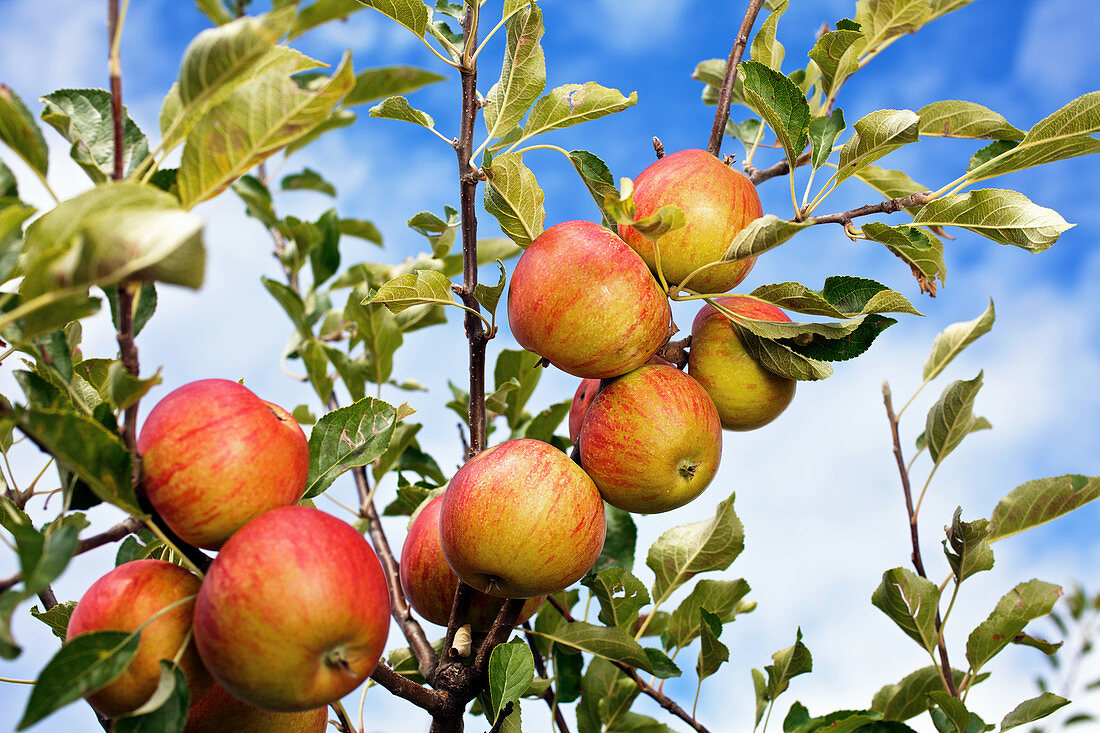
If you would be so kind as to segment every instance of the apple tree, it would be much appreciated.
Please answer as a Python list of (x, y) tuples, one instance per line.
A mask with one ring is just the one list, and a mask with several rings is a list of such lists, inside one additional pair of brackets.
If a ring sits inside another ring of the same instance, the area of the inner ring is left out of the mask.
[[(990, 662), (1010, 645), (1032, 646), (1056, 660), (1059, 645), (1028, 632), (1028, 623), (1051, 614), (1062, 588), (1034, 578), (1009, 589), (957, 649), (944, 634), (964, 581), (993, 567), (994, 543), (1067, 514), (1100, 496), (1100, 478), (1075, 475), (1034, 478), (1008, 493), (986, 518), (957, 511), (944, 528), (942, 569), (922, 554), (920, 508), (938, 467), (973, 433), (992, 426), (974, 411), (983, 375), (946, 384), (913, 448), (903, 444), (898, 425), (916, 397), (994, 324), (994, 306), (936, 336), (915, 393), (898, 407), (888, 384), (882, 394), (912, 552), (908, 565), (885, 568), (870, 600), (928, 659), (901, 680), (887, 679), (865, 709), (814, 710), (783, 694), (813, 663), (800, 629), (768, 660), (733, 661), (722, 630), (756, 608), (748, 581), (727, 573), (747, 542), (732, 493), (691, 524), (661, 525), (661, 513), (687, 505), (709, 487), (730, 434), (764, 427), (797, 398), (797, 384), (825, 379), (868, 350), (885, 330), (932, 307), (945, 279), (951, 239), (962, 231), (1039, 255), (1073, 225), (994, 178), (1100, 151), (1100, 91), (1070, 100), (1026, 130), (985, 106), (962, 100), (931, 101), (919, 109), (881, 109), (848, 121), (842, 108), (847, 83), (886, 49), (969, 4), (969, 0), (855, 0), (848, 17), (826, 19), (806, 59), (789, 59), (777, 36), (788, 0), (750, 0), (726, 59), (701, 59), (691, 76), (714, 111), (705, 149), (667, 152), (656, 137), (652, 164), (617, 179), (602, 158), (596, 124), (587, 150), (555, 146), (553, 132), (628, 111), (639, 97), (586, 79), (548, 89), (542, 8), (532, 1), (276, 0), (260, 9), (248, 0), (195, 0), (211, 25), (188, 44), (152, 135), (140, 129), (123, 107), (121, 42), (128, 2), (107, 0), (109, 89), (60, 89), (31, 104), (0, 84), (0, 143), (50, 190), (45, 122), (60, 134), (92, 185), (42, 212), (22, 201), (15, 173), (0, 161), (0, 328), (4, 366), (21, 389), (0, 398), (0, 444), (6, 463), (0, 521), (18, 571), (0, 581), (0, 656), (13, 660), (25, 652), (11, 627), (13, 614), (31, 614), (58, 636), (17, 725), (21, 731), (85, 697), (105, 731), (359, 730), (343, 699), (369, 683), (421, 710), (434, 731), (520, 731), (540, 706), (560, 733), (729, 729), (730, 721), (702, 719), (694, 709), (706, 680), (726, 664), (744, 664), (756, 706), (738, 717), (739, 729), (828, 730), (899, 733), (930, 724), (941, 733), (1012, 729), (1051, 715), (1070, 701), (1046, 689), (1006, 710), (971, 710), (970, 689), (998, 683)], [(282, 360), (302, 370), (312, 401), (289, 412), (234, 382), (210, 379), (179, 387), (139, 420), (139, 409), (170, 366), (141, 363), (136, 339), (157, 310), (157, 288), (203, 288), (207, 227), (194, 207), (220, 196), (235, 196), (271, 243), (281, 275), (260, 280), (293, 333)], [(276, 175), (286, 157), (350, 125), (418, 125), (426, 143), (453, 149), (458, 205), (408, 213), (408, 226), (425, 240), (422, 254), (396, 264), (363, 260), (354, 240), (382, 243), (377, 225), (331, 209), (315, 219), (286, 212), (273, 189), (335, 193), (322, 170)], [(787, 281), (734, 292), (760, 256), (836, 225), (853, 241), (884, 247), (911, 280), (909, 295), (855, 272), (808, 285)], [(428, 48), (436, 66), (356, 68), (351, 52), (331, 68), (297, 49), (300, 40), (356, 12), (376, 13)], [(424, 394), (411, 376), (395, 374), (395, 354), (409, 341), (458, 326), (447, 314), (460, 312), (466, 347), (448, 395)], [(876, 163), (897, 149), (936, 147), (944, 137), (964, 143), (953, 177), (928, 186)], [(551, 155), (591, 200), (591, 221), (560, 222), (529, 161)], [(417, 411), (430, 402), (457, 413), (465, 463), (455, 471), (418, 441)], [(112, 547), (117, 565), (78, 599), (60, 600), (51, 588), (75, 556)], [(413, 102), (420, 88), (450, 84), (459, 133), (451, 139)], [(531, 400), (541, 375), (556, 368), (583, 379), (575, 397), (536, 411)], [(353, 526), (317, 508), (337, 481), (356, 487)], [(94, 356), (82, 347), (84, 323), (109, 318), (118, 349)], [(757, 191), (766, 185), (790, 187), (790, 210), (763, 211)], [(870, 203), (836, 212), (825, 205), (842, 185)], [(40, 466), (36, 480), (19, 487), (7, 454)], [(665, 679), (694, 678), (695, 702), (665, 694)], [(388, 536), (381, 517), (409, 517), (406, 538)], [(666, 528), (649, 548), (636, 547), (641, 523)], [(112, 506), (117, 524), (94, 528), (87, 511)], [(730, 138), (744, 146), (741, 161), (722, 153)], [(505, 331), (523, 348), (491, 349)], [(498, 226), (502, 237), (483, 237), (478, 218)], [(673, 315), (695, 317), (680, 337)], [(409, 399), (383, 401), (383, 388)]]

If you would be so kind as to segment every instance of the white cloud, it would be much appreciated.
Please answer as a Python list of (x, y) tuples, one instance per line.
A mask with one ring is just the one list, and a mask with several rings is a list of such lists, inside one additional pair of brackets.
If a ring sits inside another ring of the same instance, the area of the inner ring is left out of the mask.
[(1095, 87), (1095, 71), (1100, 62), (1100, 48), (1095, 41), (1095, 32), (1100, 20), (1100, 10), (1094, 0), (1048, 0), (1032, 4), (1032, 12), (1020, 22), (1024, 32), (1016, 57), (1015, 74), (1028, 84), (1031, 92), (1041, 98), (1059, 106), (1064, 103), (1080, 89)]

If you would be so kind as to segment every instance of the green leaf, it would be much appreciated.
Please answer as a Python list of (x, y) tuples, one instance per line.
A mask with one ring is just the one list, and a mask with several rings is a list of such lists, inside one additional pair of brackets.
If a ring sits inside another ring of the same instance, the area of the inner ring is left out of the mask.
[(939, 637), (935, 623), (940, 594), (939, 590), (934, 583), (903, 568), (895, 568), (884, 573), (880, 584), (872, 596), (872, 603), (896, 623), (905, 633), (931, 653), (935, 648)]
[(646, 564), (656, 574), (652, 596), (656, 602), (662, 601), (674, 590), (702, 571), (725, 570), (741, 552), (744, 546), (744, 530), (734, 511), (734, 494), (719, 504), (714, 519), (679, 526), (664, 532), (650, 548)]
[[(96, 184), (104, 182), (114, 173), (114, 126), (110, 93), (100, 89), (65, 89), (40, 97), (45, 106), (41, 118), (53, 127), (72, 145), (70, 155)], [(123, 155), (124, 171), (129, 172), (149, 154), (148, 140), (124, 109)]]
[(541, 9), (533, 4), (510, 17), (505, 25), (507, 37), (502, 69), (499, 81), (492, 86), (486, 96), (483, 112), (489, 140), (498, 138), (521, 122), (525, 114), (545, 88), (546, 74), (544, 53), (540, 41), (544, 32)]
[(825, 379), (833, 374), (832, 368), (828, 363), (803, 355), (785, 344), (775, 340), (757, 335), (739, 323), (733, 323), (739, 339), (751, 357), (766, 369), (782, 377), (803, 381), (811, 381)]
[(327, 194), (332, 197), (336, 197), (336, 190), (334, 186), (323, 178), (319, 173), (309, 168), (305, 168), (302, 172), (285, 176), (281, 181), (281, 189), (286, 190), (311, 190)]
[(1036, 721), (1049, 715), (1071, 702), (1057, 695), (1047, 692), (1021, 703), (1002, 719), (1000, 729), (1002, 731)]
[(11, 631), (11, 618), (17, 605), (24, 600), (24, 593), (17, 591), (9, 590), (0, 593), (0, 659), (15, 659), (21, 654), (22, 649), (16, 642)]
[(689, 645), (703, 630), (700, 625), (700, 611), (704, 611), (715, 616), (721, 624), (730, 622), (744, 607), (741, 600), (748, 594), (750, 588), (744, 578), (732, 581), (718, 580), (699, 580), (689, 594), (670, 615), (667, 625), (662, 635), (662, 639), (666, 650), (680, 649)]
[(970, 714), (963, 702), (945, 691), (939, 690), (928, 694), (929, 699), (936, 704), (954, 727), (958, 733), (967, 733), (970, 725)]
[(840, 149), (836, 182), (840, 183), (864, 167), (904, 145), (918, 140), (919, 117), (910, 110), (879, 110), (866, 115), (853, 125), (853, 133)]
[(325, 122), (333, 108), (352, 86), (353, 78), (350, 56), (346, 55), (331, 79), (315, 90), (302, 89), (289, 75), (317, 63), (285, 47), (279, 57), (200, 119), (188, 133), (177, 177), (181, 202), (188, 208), (219, 193), (265, 159)]
[(398, 313), (410, 307), (425, 304), (456, 305), (452, 293), (450, 280), (444, 274), (430, 270), (415, 270), (389, 281), (363, 301), (361, 305), (383, 304), (393, 313)]
[(391, 96), (369, 109), (368, 115), (372, 117), (391, 119), (409, 122), (433, 130), (435, 123), (433, 118), (426, 113), (413, 108), (404, 96)]
[(814, 117), (809, 124), (808, 133), (813, 145), (813, 152), (811, 160), (814, 170), (819, 169), (828, 161), (836, 139), (846, 126), (842, 110), (838, 108), (833, 110), (829, 117)]
[(1012, 641), (1012, 643), (1020, 645), (1034, 648), (1049, 656), (1053, 656), (1063, 646), (1063, 642), (1053, 643), (1040, 638), (1035, 637), (1025, 633), (1019, 633)]
[(32, 690), (25, 710), (17, 730), (24, 730), (64, 706), (108, 684), (121, 675), (137, 651), (141, 634), (115, 631), (97, 631), (78, 636), (63, 646), (44, 667)]
[(1001, 115), (981, 105), (972, 102), (955, 100), (947, 100), (932, 103), (921, 108), (917, 113), (920, 118), (919, 131), (921, 135), (963, 138), (1000, 140), (1021, 140), (1024, 136), (1024, 132), (1014, 127)]
[(867, 47), (866, 35), (857, 30), (839, 29), (822, 34), (809, 53), (810, 58), (816, 63), (821, 72), (824, 92), (830, 95), (843, 84), (846, 79), (859, 68), (859, 56)]
[(943, 244), (941, 240), (924, 229), (906, 225), (890, 226), (880, 222), (868, 222), (861, 227), (861, 231), (869, 240), (881, 243), (890, 251), (909, 265), (923, 292), (928, 292), (934, 296), (936, 292), (935, 280), (939, 279), (941, 285), (945, 283), (946, 268), (943, 257)]
[(1062, 232), (1072, 228), (1056, 211), (1036, 205), (1020, 192), (998, 189), (979, 189), (968, 193), (947, 195), (924, 205), (914, 218), (914, 223), (924, 226), (959, 226), (1003, 244), (1016, 246), (1032, 252), (1042, 252), (1056, 242)]
[(387, 97), (407, 94), (429, 85), (443, 81), (447, 78), (422, 68), (399, 65), (362, 70), (356, 75), (354, 85), (344, 100), (343, 106), (348, 107), (366, 103)]
[(759, 724), (763, 717), (768, 705), (767, 692), (767, 686), (764, 673), (759, 670), (754, 668), (751, 672), (754, 690), (755, 702), (755, 714), (754, 731)]
[(791, 171), (796, 168), (796, 160), (808, 143), (810, 116), (809, 106), (802, 92), (789, 78), (757, 61), (749, 61), (740, 63), (739, 68), (743, 82), (745, 99), (749, 106), (769, 124), (785, 152)]
[(523, 437), (531, 438), (545, 442), (550, 442), (556, 429), (558, 428), (569, 413), (573, 401), (569, 399), (552, 405), (535, 416), (523, 429)]
[(297, 329), (300, 336), (305, 340), (312, 338), (312, 330), (305, 313), (305, 305), (298, 293), (283, 283), (272, 278), (262, 277), (261, 281), (263, 285), (281, 306)]
[(581, 683), (581, 695), (577, 710), (578, 733), (601, 733), (607, 727), (622, 719), (633, 703), (639, 692), (637, 685), (626, 674), (606, 660), (597, 657), (591, 661)]
[[(928, 711), (927, 697), (930, 692), (943, 689), (939, 667), (929, 666), (918, 670), (908, 675), (898, 683), (884, 686), (875, 694), (871, 704), (873, 709), (882, 713), (886, 721), (904, 721)], [(962, 681), (964, 673), (958, 670), (951, 670), (956, 684)], [(980, 675), (977, 681), (985, 678)]]
[(374, 8), (388, 17), (394, 20), (418, 37), (423, 37), (428, 25), (429, 11), (426, 5), (420, 0), (357, 0), (363, 4)]
[(546, 638), (558, 644), (578, 652), (586, 652), (610, 661), (616, 661), (652, 673), (654, 669), (646, 653), (630, 633), (621, 628), (613, 626), (598, 626), (579, 621), (561, 625), (553, 631), (540, 632)]
[(195, 0), (195, 3), (199, 10), (211, 20), (219, 26), (232, 21), (234, 17), (225, 6), (222, 0)]
[(143, 379), (132, 376), (120, 362), (112, 361), (108, 374), (108, 396), (111, 403), (120, 410), (124, 410), (135, 404), (155, 386), (161, 383), (160, 368), (153, 376)]
[(796, 632), (796, 641), (794, 645), (778, 651), (772, 655), (774, 663), (765, 667), (768, 680), (766, 690), (767, 700), (773, 700), (788, 688), (791, 679), (802, 674), (809, 673), (812, 669), (812, 658), (808, 649), (801, 641), (802, 636), (800, 628)]
[(608, 626), (617, 626), (631, 631), (638, 618), (640, 609), (650, 603), (650, 597), (643, 583), (628, 571), (618, 567), (610, 567), (585, 577), (581, 582), (589, 589), (600, 605), (599, 621)]
[(1019, 584), (1001, 599), (989, 617), (975, 628), (968, 638), (966, 655), (973, 670), (978, 671), (993, 657), (1012, 641), (1024, 628), (1028, 622), (1049, 614), (1062, 592), (1061, 587), (1035, 579)]
[(700, 681), (716, 672), (724, 662), (728, 661), (729, 655), (729, 650), (719, 639), (722, 628), (722, 621), (718, 616), (708, 611), (704, 608), (699, 608), (701, 636), (701, 645), (696, 667), (696, 671)]
[(633, 568), (637, 535), (637, 529), (630, 513), (620, 509), (613, 507), (605, 502), (606, 535), (604, 545), (593, 569), (597, 572), (605, 568), (614, 567), (619, 567), (629, 571)]
[(113, 724), (113, 733), (183, 733), (187, 720), (190, 703), (190, 692), (186, 675), (178, 665), (168, 660), (161, 660), (158, 685), (152, 696), (134, 712), (118, 717)]
[(71, 515), (75, 517), (80, 517), (80, 521), (70, 521), (58, 520), (39, 532), (29, 523), (23, 524), (9, 524), (8, 528), (16, 542), (25, 594), (31, 595), (39, 592), (46, 588), (65, 568), (75, 551), (80, 530), (88, 524), (82, 515)]
[(494, 369), (494, 379), (495, 389), (500, 389), (513, 380), (519, 385), (513, 390), (509, 390), (504, 397), (505, 403), (503, 412), (511, 429), (515, 430), (528, 417), (524, 407), (530, 398), (542, 375), (542, 370), (539, 366), (540, 357), (530, 352), (519, 350), (503, 350), (498, 357)]
[(967, 346), (978, 338), (991, 330), (995, 317), (992, 299), (989, 306), (982, 315), (972, 321), (955, 323), (949, 326), (935, 338), (930, 354), (923, 368), (923, 380), (929, 381), (939, 375), (948, 364)]
[(288, 41), (299, 37), (310, 30), (333, 20), (344, 20), (352, 13), (364, 9), (363, 5), (354, 0), (316, 0), (308, 5), (299, 8), (288, 34)]
[(1100, 477), (1088, 477), (1080, 475), (1063, 475), (1063, 476), (1033, 480), (1020, 485), (999, 502), (993, 511), (990, 522), (991, 530), (989, 537), (990, 543), (1053, 520), (1100, 497)]
[(0, 140), (21, 158), (30, 167), (44, 177), (48, 168), (48, 150), (40, 128), (30, 112), (16, 93), (5, 84), (0, 83)]
[(521, 247), (525, 247), (542, 232), (546, 215), (543, 204), (544, 194), (534, 175), (522, 162), (522, 155), (518, 153), (506, 153), (494, 157), (491, 164), (483, 169), (487, 179), (484, 195), (484, 205), (487, 211), (497, 219), (503, 233)]
[[(625, 110), (637, 103), (637, 92), (631, 92), (629, 96), (624, 96), (618, 89), (608, 88), (592, 81), (581, 84), (567, 84), (555, 88), (535, 102), (524, 126), (522, 139), (596, 119)], [(570, 157), (577, 153), (587, 151), (571, 151)]]
[(932, 10), (929, 0), (857, 0), (855, 20), (868, 38), (867, 48), (871, 49), (894, 37), (913, 32), (932, 19)]
[(515, 639), (507, 643), (497, 645), (492, 651), (489, 662), (488, 672), (491, 707), (491, 720), (496, 722), (501, 709), (513, 702), (518, 708), (520, 696), (528, 689), (534, 679), (535, 667), (532, 653), (528, 645), (521, 639)]
[(60, 603), (45, 611), (41, 611), (36, 605), (29, 610), (32, 616), (47, 625), (55, 636), (63, 642), (67, 639), (67, 629), (71, 615), (77, 604), (76, 601), (71, 600)]
[(184, 51), (179, 80), (170, 90), (163, 103), (159, 119), (164, 149), (170, 149), (185, 139), (193, 126), (212, 106), (224, 100), (237, 88), (251, 79), (281, 54), (273, 48), (288, 28), (296, 8), (288, 7), (257, 17), (244, 17), (203, 32), (196, 36)]
[(132, 483), (130, 454), (119, 437), (89, 416), (58, 409), (33, 409), (26, 412), (20, 421), (21, 428), (43, 445), (61, 464), (85, 481), (99, 498), (120, 508), (135, 516), (145, 516), (137, 501)]
[(760, 29), (755, 36), (750, 47), (750, 55), (753, 60), (760, 62), (772, 69), (780, 72), (785, 53), (783, 45), (776, 39), (778, 21), (787, 8), (787, 0), (781, 0), (765, 20)]
[(374, 398), (367, 398), (325, 414), (312, 429), (309, 442), (310, 450), (310, 462), (305, 499), (315, 496), (326, 490), (340, 474), (354, 467), (366, 465), (383, 454), (391, 439), (397, 420), (397, 412), (393, 406)]
[(497, 261), (500, 271), (500, 276), (497, 285), (489, 286), (479, 282), (475, 287), (474, 296), (478, 303), (495, 319), (495, 311), (505, 287), (506, 279), (506, 269), (502, 262)]
[(826, 279), (822, 290), (817, 291), (795, 282), (778, 283), (760, 286), (751, 293), (753, 297), (767, 301), (785, 309), (807, 314), (838, 318), (848, 318), (871, 313), (904, 313), (921, 315), (904, 296), (873, 280), (848, 276), (834, 276)]
[(801, 230), (811, 225), (805, 222), (791, 222), (779, 218), (772, 214), (767, 214), (752, 221), (734, 237), (723, 257), (724, 261), (738, 260), (756, 256), (782, 244), (790, 239)]
[(636, 207), (633, 200), (633, 181), (628, 178), (621, 178), (621, 191), (615, 197), (609, 193), (604, 202), (604, 206), (607, 212), (617, 224), (629, 226), (655, 243), (667, 232), (686, 226), (686, 218), (682, 210), (674, 205), (666, 205), (640, 220), (636, 218)]
[(983, 371), (972, 380), (958, 380), (949, 385), (935, 405), (929, 411), (926, 423), (925, 440), (934, 463), (938, 464), (961, 443), (964, 437), (973, 432), (977, 419), (973, 414), (973, 406), (976, 396), (982, 385)]
[(1100, 152), (1100, 140), (1090, 137), (1100, 131), (1100, 91), (1094, 91), (1077, 98), (1034, 125), (1006, 159), (984, 170), (971, 180), (977, 181), (1047, 163), (1082, 155)]
[(951, 526), (946, 529), (947, 538), (943, 542), (945, 553), (957, 582), (961, 582), (973, 574), (991, 569), (994, 564), (993, 553), (988, 540), (990, 532), (988, 520), (980, 519), (969, 522), (962, 522), (961, 517), (962, 510), (960, 506), (954, 514)]
[(378, 245), (382, 244), (382, 235), (376, 226), (370, 221), (355, 219), (341, 219), (339, 222), (339, 228), (342, 235), (350, 236), (366, 240)]

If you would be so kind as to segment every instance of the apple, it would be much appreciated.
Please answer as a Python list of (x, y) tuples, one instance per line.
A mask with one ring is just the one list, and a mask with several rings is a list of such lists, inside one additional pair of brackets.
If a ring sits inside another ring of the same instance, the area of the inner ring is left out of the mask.
[(206, 549), (218, 549), (233, 533), (251, 519), (271, 509), (296, 504), (304, 491), (309, 467), (309, 447), (303, 431), (291, 415), (279, 406), (266, 402), (235, 381), (210, 379), (189, 383), (169, 393), (151, 411), (144, 423), (137, 444), (142, 460), (145, 492), (150, 502), (171, 529), (186, 542)]
[[(705, 388), (717, 407), (723, 428), (734, 431), (753, 430), (769, 423), (785, 410), (794, 397), (796, 380), (781, 377), (761, 366), (745, 349), (732, 322), (708, 303), (699, 311), (693, 322), (687, 372)], [(739, 314), (752, 319), (789, 322), (790, 318), (776, 306), (749, 298), (736, 296), (717, 299), (718, 303)]]
[(215, 684), (212, 689), (190, 708), (184, 733), (324, 733), (328, 723), (327, 707), (323, 707), (295, 713), (284, 713), (262, 710), (237, 700), (220, 686)]
[(569, 220), (545, 230), (525, 249), (514, 269), (508, 295), (508, 314), (511, 330), (520, 346), (545, 358), (553, 365), (574, 376), (593, 378), (616, 377), (644, 363), (667, 339), (671, 315), (668, 300), (640, 257), (613, 232), (595, 223)]
[[(91, 631), (114, 631), (133, 632), (163, 608), (198, 594), (202, 582), (194, 574), (169, 562), (145, 559), (119, 565), (92, 584), (72, 612), (67, 629), (67, 640)], [(188, 679), (192, 700), (200, 697), (210, 688), (212, 681), (189, 638), (195, 601), (191, 599), (166, 611), (142, 629), (137, 652), (121, 676), (88, 697), (90, 704), (104, 716), (113, 717), (136, 710), (148, 700), (157, 688), (161, 672), (159, 663), (163, 659), (172, 660), (186, 644), (179, 664)]]
[[(679, 206), (686, 218), (686, 225), (668, 233), (659, 239), (662, 271), (669, 285), (678, 284), (700, 266), (721, 260), (736, 234), (762, 215), (761, 203), (755, 188), (745, 175), (732, 169), (704, 150), (689, 149), (666, 155), (643, 170), (634, 181), (633, 200), (636, 206), (636, 218), (641, 219), (668, 205)], [(755, 257), (710, 267), (691, 279), (686, 287), (700, 293), (724, 293), (743, 281), (755, 263)], [(650, 268), (657, 271), (653, 243), (630, 226), (620, 225), (618, 229), (621, 237), (640, 254)]]
[[(420, 508), (412, 520), (401, 552), (399, 578), (407, 600), (421, 617), (437, 625), (447, 626), (458, 582), (458, 578), (447, 563), (441, 544), (439, 518), (444, 497), (438, 495)], [(466, 617), (474, 632), (485, 632), (489, 630), (505, 600), (474, 591)], [(524, 606), (516, 623), (522, 623), (533, 616), (545, 599), (541, 596), (530, 599)]]
[(584, 416), (598, 391), (601, 379), (583, 379), (572, 398), (568, 419), (568, 428), (571, 441), (576, 444)]
[(584, 418), (578, 440), (581, 464), (608, 503), (623, 510), (639, 513), (660, 513), (683, 506), (703, 492), (715, 475), (721, 458), (722, 431), (717, 409), (701, 384), (672, 366), (646, 365), (608, 383), (594, 398)]
[(447, 561), (457, 576), (475, 589), (491, 595), (510, 598), (531, 598), (557, 592), (577, 581), (591, 569), (602, 550), (606, 528), (602, 498), (592, 480), (564, 453), (543, 441), (517, 438), (490, 448), (471, 458), (454, 474), (445, 493), (439, 517), (442, 548)]
[(200, 655), (214, 678), (233, 696), (250, 705), (272, 711), (301, 711), (327, 705), (355, 689), (372, 673), (383, 651), (390, 623), (389, 594), (381, 565), (369, 543), (352, 526), (319, 510), (302, 506), (276, 508), (249, 522), (226, 542), (206, 574), (195, 608), (194, 635)]

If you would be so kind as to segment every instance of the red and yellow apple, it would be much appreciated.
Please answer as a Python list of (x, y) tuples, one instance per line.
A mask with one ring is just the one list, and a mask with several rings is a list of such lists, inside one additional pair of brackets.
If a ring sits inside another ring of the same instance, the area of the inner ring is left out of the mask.
[(570, 440), (576, 444), (583, 418), (599, 389), (600, 379), (583, 379), (573, 396), (568, 417), (568, 425)]
[(594, 398), (584, 418), (578, 440), (581, 464), (609, 504), (623, 510), (639, 513), (660, 513), (683, 506), (703, 492), (715, 475), (721, 458), (722, 432), (717, 410), (702, 385), (672, 366), (646, 365), (608, 383)]
[(381, 565), (369, 543), (350, 525), (317, 509), (297, 506), (274, 509), (249, 522), (227, 541), (208, 570), (196, 603), (194, 634), (200, 655), (216, 681), (235, 697), (252, 706), (275, 711), (303, 711), (326, 705), (357, 688), (373, 671), (383, 651), (390, 623), (389, 595)]
[[(735, 431), (753, 430), (769, 423), (785, 410), (794, 397), (796, 380), (781, 377), (763, 367), (747, 353), (731, 321), (708, 303), (697, 313), (692, 326), (692, 339), (689, 352), (688, 373), (703, 386), (716, 405), (724, 429)], [(790, 318), (776, 306), (749, 298), (736, 296), (717, 299), (718, 303), (736, 313), (751, 319), (789, 322)]]
[[(432, 623), (443, 626), (448, 624), (452, 604), (459, 581), (447, 562), (442, 549), (439, 519), (444, 497), (438, 495), (424, 505), (412, 520), (401, 552), (399, 576), (407, 600), (419, 615)], [(505, 599), (475, 591), (465, 618), (475, 632), (488, 632)], [(516, 623), (528, 620), (542, 605), (544, 596), (528, 599)]]
[(324, 733), (328, 723), (327, 707), (323, 707), (295, 713), (283, 713), (264, 710), (243, 703), (228, 693), (219, 685), (215, 684), (212, 689), (190, 708), (184, 733)]
[[(635, 178), (633, 196), (637, 219), (645, 218), (664, 206), (675, 205), (682, 210), (686, 218), (686, 226), (671, 231), (659, 239), (662, 271), (670, 286), (682, 282), (688, 274), (705, 264), (720, 261), (737, 233), (762, 215), (761, 203), (755, 188), (746, 176), (732, 169), (704, 150), (688, 149), (667, 155), (648, 166)], [(704, 293), (723, 293), (741, 283), (755, 264), (755, 257), (709, 267), (687, 282), (688, 289)], [(656, 261), (653, 243), (630, 226), (619, 225), (619, 234), (655, 271)]]
[(470, 459), (453, 476), (446, 491), (440, 513), (441, 542), (447, 562), (459, 578), (481, 592), (508, 598), (534, 598), (564, 589), (584, 576), (592, 568), (602, 549), (606, 530), (603, 502), (593, 481), (561, 451), (546, 443), (531, 439), (516, 439), (489, 448)]
[(593, 378), (616, 377), (644, 363), (667, 339), (671, 315), (668, 300), (640, 257), (612, 232), (596, 223), (570, 220), (545, 230), (526, 248), (515, 267), (508, 294), (508, 314), (511, 330), (519, 345), (547, 359), (553, 365), (574, 376)]
[(156, 689), (161, 675), (160, 663), (162, 659), (172, 660), (186, 644), (179, 664), (187, 677), (192, 699), (201, 698), (213, 683), (189, 638), (195, 601), (180, 602), (199, 593), (201, 582), (197, 576), (179, 566), (159, 560), (139, 560), (120, 565), (96, 581), (81, 598), (68, 621), (67, 640), (91, 631), (134, 631), (156, 614), (174, 603), (179, 603), (151, 621), (142, 631), (138, 651), (120, 677), (87, 698), (92, 706), (104, 715), (111, 717), (134, 711), (147, 701)]
[(142, 458), (145, 491), (150, 502), (169, 527), (187, 543), (209, 549), (218, 549), (239, 527), (268, 510), (297, 503), (304, 490), (309, 466), (309, 447), (303, 432), (289, 412), (261, 399), (236, 381), (209, 379), (190, 383), (178, 388), (159, 401), (144, 422), (137, 445)]

